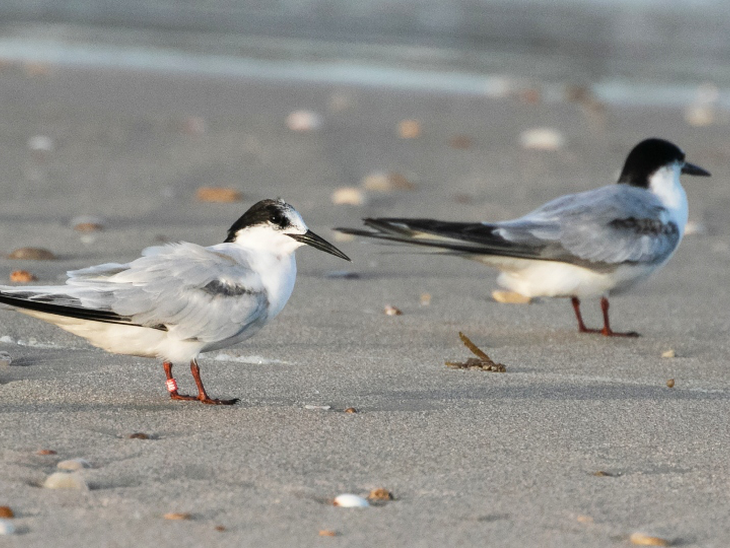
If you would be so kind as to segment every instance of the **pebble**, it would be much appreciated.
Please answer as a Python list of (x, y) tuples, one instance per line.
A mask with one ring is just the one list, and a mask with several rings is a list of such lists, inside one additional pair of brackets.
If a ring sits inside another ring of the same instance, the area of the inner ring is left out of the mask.
[(10, 366), (12, 362), (12, 358), (10, 354), (8, 352), (4, 351), (0, 351), (0, 367), (5, 367)]
[(333, 537), (337, 536), (337, 532), (333, 530), (320, 530), (319, 532), (319, 536), (328, 537)]
[(358, 413), (357, 409), (353, 407), (349, 407), (344, 410), (344, 413), (350, 414), (354, 414)]
[(54, 450), (50, 449), (41, 449), (37, 451), (36, 452), (37, 455), (46, 456), (51, 455), (55, 455), (58, 453)]
[(11, 282), (21, 283), (25, 283), (33, 281), (37, 281), (37, 277), (31, 273), (25, 270), (15, 270), (17, 271), (12, 271), (9, 278)]
[(41, 248), (25, 247), (16, 249), (7, 256), (8, 259), (29, 260), (51, 260), (56, 259), (56, 256), (48, 250)]
[(91, 468), (91, 464), (86, 460), (82, 458), (75, 458), (61, 461), (57, 464), (57, 468), (61, 470), (72, 471), (76, 471), (81, 470), (85, 468)]
[(676, 353), (674, 349), (669, 349), (661, 354), (661, 357), (664, 358), (674, 358), (676, 357)]
[(370, 506), (369, 502), (364, 498), (354, 494), (341, 494), (336, 497), (333, 501), (334, 506), (346, 508), (364, 508)]
[(308, 404), (304, 406), (305, 409), (312, 410), (330, 410), (332, 406), (328, 405), (316, 405)]
[(342, 187), (337, 189), (332, 193), (331, 198), (332, 203), (336, 205), (348, 205), (361, 206), (366, 204), (367, 200), (364, 192), (358, 188), (352, 187)]
[(385, 314), (389, 316), (393, 316), (402, 315), (403, 313), (401, 310), (396, 307), (390, 305), (386, 305), (384, 309)]
[(196, 199), (203, 202), (226, 203), (238, 202), (243, 200), (243, 196), (241, 192), (236, 189), (220, 187), (199, 187), (196, 192)]
[(552, 128), (534, 128), (524, 131), (520, 136), (520, 142), (523, 148), (534, 150), (555, 151), (561, 149), (565, 144), (565, 140), (562, 133)]
[(89, 488), (83, 477), (77, 472), (72, 473), (60, 472), (56, 472), (47, 477), (43, 485), (44, 488), (52, 489), (75, 490), (80, 490), (87, 491)]
[(151, 439), (149, 435), (145, 433), (137, 432), (138, 433), (133, 433), (126, 435), (126, 438), (131, 439), (139, 439), (146, 440)]
[(666, 384), (668, 388), (673, 388), (675, 385), (675, 381), (672, 377), (672, 379), (668, 379), (666, 382)]
[(0, 506), (0, 518), (14, 518), (14, 513), (10, 507), (8, 506)]
[(671, 541), (667, 539), (661, 537), (655, 536), (641, 532), (635, 532), (630, 535), (629, 539), (631, 543), (635, 545), (652, 546), (671, 546)]
[(298, 110), (290, 113), (286, 119), (286, 125), (291, 131), (304, 132), (313, 131), (321, 128), (323, 124), (323, 118), (317, 112), (306, 110)]
[(403, 139), (411, 139), (418, 138), (421, 133), (421, 126), (419, 121), (411, 119), (406, 120), (402, 120), (398, 125), (398, 135)]
[(16, 531), (15, 526), (10, 519), (0, 519), (0, 535), (13, 535)]
[(427, 293), (422, 293), (420, 296), (420, 305), (423, 306), (430, 306), (432, 298), (431, 294)]
[(496, 290), (492, 292), (492, 297), (495, 301), (500, 303), (519, 304), (529, 304), (532, 299), (521, 294), (515, 292), (502, 290)]

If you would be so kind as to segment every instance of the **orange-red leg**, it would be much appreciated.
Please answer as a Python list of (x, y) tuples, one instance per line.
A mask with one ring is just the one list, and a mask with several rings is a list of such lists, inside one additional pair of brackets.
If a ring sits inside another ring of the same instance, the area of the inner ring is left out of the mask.
[(640, 335), (635, 332), (615, 332), (610, 328), (609, 315), (609, 300), (605, 297), (601, 297), (601, 306), (604, 322), (604, 327), (601, 329), (589, 329), (584, 324), (580, 310), (580, 300), (576, 297), (572, 297), (571, 300), (578, 323), (579, 332), (584, 333), (600, 333), (605, 336), (636, 337)]

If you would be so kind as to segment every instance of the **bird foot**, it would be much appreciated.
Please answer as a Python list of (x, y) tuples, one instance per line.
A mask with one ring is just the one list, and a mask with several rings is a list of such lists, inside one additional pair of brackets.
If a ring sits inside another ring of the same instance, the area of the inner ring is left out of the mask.
[(175, 400), (188, 401), (194, 401), (198, 400), (198, 396), (183, 395), (176, 392), (170, 392), (170, 395), (171, 399)]
[(579, 333), (600, 334), (609, 337), (640, 337), (640, 334), (637, 332), (616, 332), (610, 329), (605, 328), (601, 329), (580, 328)]
[(194, 398), (205, 404), (214, 405), (232, 405), (238, 402), (239, 400), (238, 398), (228, 399), (214, 399), (207, 397), (203, 398)]

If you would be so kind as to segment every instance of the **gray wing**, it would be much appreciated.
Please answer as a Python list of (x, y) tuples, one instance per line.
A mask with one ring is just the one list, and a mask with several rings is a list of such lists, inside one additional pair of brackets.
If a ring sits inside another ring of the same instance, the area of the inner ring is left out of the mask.
[(624, 185), (615, 185), (582, 193), (565, 196), (549, 203), (519, 219), (495, 225), (494, 233), (508, 241), (531, 250), (539, 249), (539, 258), (569, 262), (589, 261), (612, 264), (624, 262), (656, 263), (664, 261), (676, 248), (681, 238), (679, 227), (670, 218), (669, 213), (655, 196), (645, 190)]
[(341, 232), (383, 240), (419, 245), (467, 257), (489, 255), (542, 260), (551, 260), (583, 265), (589, 263), (596, 267), (602, 262), (608, 269), (625, 261), (655, 263), (665, 261), (676, 248), (681, 238), (680, 229), (657, 198), (646, 190), (618, 184), (582, 193), (567, 195), (552, 201), (523, 217), (510, 221), (492, 224), (449, 222), (427, 219), (389, 218), (368, 218), (363, 221), (370, 229), (337, 228)]
[(1, 296), (9, 296), (17, 301), (7, 303), (16, 306), (39, 309), (37, 303), (42, 303), (44, 311), (94, 320), (136, 325), (165, 330), (177, 339), (195, 339), (204, 342), (214, 342), (235, 336), (253, 324), (266, 322), (268, 300), (260, 279), (249, 267), (244, 255), (234, 257), (219, 250), (212, 250), (188, 242), (144, 249), (142, 257), (128, 264), (106, 264), (70, 272), (66, 286), (3, 288)]

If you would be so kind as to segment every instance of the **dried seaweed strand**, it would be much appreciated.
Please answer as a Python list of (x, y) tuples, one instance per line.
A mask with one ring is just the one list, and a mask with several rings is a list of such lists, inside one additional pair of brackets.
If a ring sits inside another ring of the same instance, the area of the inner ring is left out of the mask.
[(482, 360), (494, 363), (489, 357), (489, 356), (476, 346), (463, 332), (459, 332), (459, 336), (464, 345), (473, 353)]

